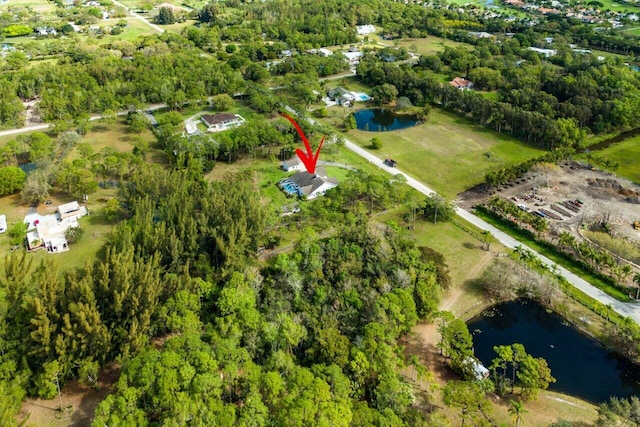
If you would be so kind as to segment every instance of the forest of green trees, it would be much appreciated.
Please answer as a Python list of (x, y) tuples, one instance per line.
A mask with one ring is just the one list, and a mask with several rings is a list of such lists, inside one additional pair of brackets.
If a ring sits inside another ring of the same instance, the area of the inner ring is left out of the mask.
[[(181, 424), (188, 419), (199, 425), (261, 425), (276, 424), (369, 425), (374, 424), (415, 425), (423, 416), (412, 408), (413, 394), (397, 370), (406, 363), (396, 341), (418, 321), (435, 315), (441, 290), (442, 260), (391, 230), (377, 227), (358, 211), (336, 212), (345, 219), (332, 237), (321, 239), (308, 232), (292, 253), (280, 255), (264, 267), (254, 261), (256, 250), (264, 241), (272, 218), (251, 186), (241, 181), (207, 184), (198, 168), (172, 172), (153, 167), (140, 167), (120, 191), (128, 218), (115, 228), (103, 258), (78, 271), (59, 272), (46, 262), (35, 266), (25, 253), (8, 255), (1, 285), (4, 295), (1, 362), (2, 388), (13, 391), (2, 398), (6, 409), (15, 406), (24, 393), (50, 398), (56, 395), (56, 386), (74, 378), (87, 383), (96, 383), (100, 367), (114, 360), (123, 361), (123, 371), (115, 391), (98, 409), (95, 425), (121, 423), (141, 425), (157, 421)], [(350, 198), (367, 202), (367, 189), (345, 189)], [(152, 337), (175, 336), (160, 350), (149, 345)], [(393, 188), (389, 186), (386, 198), (392, 198)]]
[[(405, 48), (366, 53), (356, 72), (360, 83), (368, 85), (380, 104), (402, 98), (405, 105), (442, 107), (551, 151), (546, 159), (557, 159), (580, 147), (586, 136), (637, 127), (640, 123), (640, 75), (620, 59), (601, 60), (571, 51), (569, 44), (640, 55), (639, 39), (587, 26), (572, 19), (553, 17), (535, 25), (488, 18), (442, 6), (430, 8), (388, 0), (228, 2), (211, 3), (190, 13), (196, 23), (180, 30), (128, 41), (105, 38), (100, 45), (58, 44), (10, 54), (0, 60), (0, 129), (23, 125), (24, 101), (38, 99), (37, 111), (52, 131), (21, 136), (0, 147), (0, 196), (22, 191), (23, 202), (39, 203), (55, 190), (76, 198), (95, 191), (101, 178), (118, 185), (118, 195), (102, 214), (115, 226), (98, 258), (78, 270), (59, 270), (50, 262), (37, 263), (21, 250), (7, 255), (0, 281), (0, 420), (12, 420), (25, 396), (54, 397), (68, 380), (96, 386), (102, 368), (116, 362), (123, 369), (113, 392), (98, 407), (93, 425), (354, 425), (440, 425), (416, 407), (413, 389), (399, 371), (418, 362), (407, 358), (397, 340), (421, 320), (439, 322), (441, 352), (462, 380), (449, 383), (443, 391), (443, 403), (461, 411), (461, 418), (485, 423), (489, 412), (485, 391), (506, 394), (507, 387), (519, 387), (524, 400), (555, 381), (545, 361), (527, 354), (520, 344), (497, 347), (490, 381), (475, 382), (467, 361), (473, 356), (471, 335), (462, 321), (437, 310), (441, 295), (451, 283), (443, 256), (431, 248), (417, 245), (401, 228), (372, 220), (375, 215), (394, 206), (406, 207), (409, 229), (419, 214), (432, 223), (453, 216), (452, 205), (438, 198), (417, 201), (400, 176), (390, 179), (354, 170), (323, 199), (304, 206), (292, 224), (300, 233), (291, 250), (264, 262), (256, 254), (280, 236), (280, 222), (250, 179), (239, 173), (211, 183), (203, 177), (218, 163), (259, 156), (288, 157), (294, 153), (295, 132), (275, 114), (285, 106), (283, 95), (269, 87), (278, 85), (302, 108), (317, 100), (318, 79), (350, 69), (341, 54), (324, 58), (302, 53), (324, 46), (347, 47), (358, 42), (355, 25), (375, 24), (393, 37), (442, 37), (470, 44), (423, 56), (414, 64), (384, 62), (380, 55), (408, 56)], [(133, 136), (133, 154), (106, 148), (96, 152), (79, 138), (89, 129), (91, 114), (101, 114), (108, 128), (125, 109), (127, 129), (136, 135), (150, 126), (140, 111), (151, 104), (167, 104), (153, 131), (170, 164), (150, 166), (145, 160), (148, 143)], [(183, 136), (183, 107), (209, 105), (221, 112), (237, 103), (251, 110), (256, 118), (213, 139)], [(631, 399), (601, 405), (601, 419), (632, 418), (639, 401)], [(550, 35), (565, 38), (558, 55), (547, 62), (527, 49)], [(95, 9), (59, 6), (60, 18), (91, 23), (97, 17)], [(28, 16), (0, 14), (0, 29), (9, 34), (33, 23)], [(487, 180), (497, 184), (531, 167), (527, 163), (489, 174)], [(445, 83), (457, 75), (470, 78), (481, 91), (460, 91)], [(468, 36), (469, 30), (514, 34), (495, 43)], [(307, 135), (324, 133), (340, 142), (334, 132), (300, 121)], [(176, 18), (165, 7), (156, 22), (169, 25)], [(33, 162), (39, 169), (27, 175), (16, 165)], [(54, 62), (37, 63), (28, 59), (53, 55)], [(65, 157), (74, 148), (81, 155), (72, 162)], [(281, 59), (283, 49), (301, 54)]]

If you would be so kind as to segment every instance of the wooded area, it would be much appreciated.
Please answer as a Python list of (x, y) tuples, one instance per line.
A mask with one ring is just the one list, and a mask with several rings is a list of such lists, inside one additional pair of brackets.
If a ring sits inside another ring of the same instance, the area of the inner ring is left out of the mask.
[[(471, 336), (464, 322), (438, 310), (441, 294), (452, 283), (442, 254), (414, 242), (394, 224), (375, 221), (375, 215), (392, 208), (404, 209), (410, 231), (419, 215), (434, 223), (452, 218), (455, 206), (442, 198), (417, 199), (400, 175), (393, 178), (351, 170), (343, 182), (311, 207), (306, 203), (292, 222), (280, 219), (262, 197), (254, 178), (239, 172), (210, 183), (204, 176), (219, 162), (292, 156), (297, 142), (293, 129), (276, 115), (293, 98), (302, 115), (327, 89), (317, 79), (350, 70), (350, 65), (340, 52), (360, 44), (364, 52), (355, 77), (370, 88), (375, 102), (418, 107), (424, 120), (435, 105), (550, 151), (540, 160), (555, 161), (580, 148), (588, 134), (614, 132), (640, 126), (640, 75), (621, 59), (601, 59), (573, 51), (569, 44), (640, 55), (638, 39), (595, 29), (572, 18), (550, 17), (532, 25), (436, 5), (432, 7), (381, 0), (276, 1), (248, 3), (232, 0), (210, 4), (186, 14), (198, 24), (131, 41), (106, 38), (99, 45), (60, 43), (28, 53), (47, 62), (35, 63), (23, 52), (10, 52), (0, 60), (0, 129), (22, 126), (26, 101), (37, 101), (36, 112), (53, 129), (21, 136), (0, 147), (0, 196), (21, 191), (24, 203), (44, 202), (53, 190), (78, 198), (96, 191), (99, 178), (115, 182), (119, 192), (101, 214), (116, 225), (99, 257), (79, 270), (58, 270), (49, 262), (35, 263), (21, 250), (8, 255), (0, 282), (0, 419), (13, 420), (25, 395), (53, 398), (70, 379), (95, 386), (102, 368), (116, 362), (123, 370), (113, 393), (99, 405), (93, 425), (354, 425), (439, 425), (415, 406), (415, 392), (399, 371), (408, 366), (425, 373), (416, 358), (405, 357), (398, 341), (420, 321), (439, 321), (443, 355), (462, 381), (451, 381), (443, 391), (443, 403), (461, 411), (460, 418), (482, 423), (488, 419), (486, 392), (506, 393), (507, 386), (518, 387), (525, 401), (554, 381), (545, 360), (528, 355), (519, 343), (497, 348), (492, 381), (478, 381), (467, 360), (473, 357)], [(106, 129), (118, 120), (117, 111), (126, 116), (127, 128), (133, 135), (151, 129), (169, 165), (147, 163), (148, 142), (133, 136), (131, 154), (108, 148), (97, 151), (79, 139), (91, 128), (91, 116), (100, 114)], [(410, 62), (406, 48), (371, 48), (358, 38), (355, 26), (365, 24), (380, 26), (390, 39), (441, 37), (466, 43)], [(211, 137), (184, 134), (185, 109), (208, 106), (220, 112), (239, 106), (256, 114), (241, 127)], [(283, 224), (300, 232), (291, 249), (265, 261), (256, 256), (279, 239)], [(36, 24), (32, 16), (1, 14), (0, 27), (6, 37), (18, 36)], [(60, 18), (92, 23), (101, 9), (59, 6)], [(529, 170), (535, 160), (487, 174), (488, 184), (500, 184)], [(541, 45), (550, 34), (564, 39), (555, 57), (545, 60), (527, 48)], [(638, 404), (633, 400), (602, 405), (602, 418), (629, 415)], [(344, 141), (335, 131), (300, 121), (308, 137), (324, 134), (339, 147)], [(447, 82), (462, 75), (474, 81), (478, 91), (459, 90)], [(155, 103), (164, 108), (153, 127), (142, 111)], [(155, 20), (159, 24), (174, 24), (173, 8), (163, 7)], [(468, 31), (499, 32), (500, 42), (472, 37)], [(336, 52), (323, 58), (308, 51), (329, 46)], [(37, 170), (26, 175), (17, 165), (34, 164)], [(346, 130), (356, 125), (353, 115), (345, 115)], [(631, 328), (630, 341), (638, 342), (637, 328)], [(79, 158), (66, 158), (75, 149)]]

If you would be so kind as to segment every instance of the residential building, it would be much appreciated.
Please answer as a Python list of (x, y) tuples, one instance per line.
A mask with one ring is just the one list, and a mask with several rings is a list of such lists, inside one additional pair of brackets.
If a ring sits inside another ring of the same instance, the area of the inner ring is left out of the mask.
[(217, 132), (222, 131), (236, 127), (241, 126), (246, 121), (240, 115), (228, 113), (218, 113), (214, 115), (206, 114), (200, 117), (202, 121), (207, 127), (208, 132)]
[(469, 90), (473, 88), (474, 84), (474, 83), (466, 79), (459, 77), (457, 77), (450, 81), (450, 84), (460, 90)]
[(58, 206), (57, 211), (58, 219), (63, 220), (69, 218), (79, 218), (83, 216), (87, 215), (86, 207), (79, 205), (77, 201), (76, 201)]
[(478, 38), (495, 38), (496, 36), (490, 33), (486, 32), (482, 32), (470, 31), (468, 34), (473, 37)]
[(542, 55), (546, 58), (548, 58), (556, 55), (557, 54), (557, 50), (553, 49), (546, 49), (534, 47), (529, 47), (528, 49)]
[(298, 156), (294, 156), (294, 157), (284, 161), (281, 166), (282, 170), (286, 172), (295, 171), (299, 171), (304, 169), (304, 165), (303, 163)]
[(327, 94), (330, 99), (334, 101), (339, 105), (348, 107), (352, 106), (356, 99), (355, 95), (349, 91), (341, 87), (336, 88), (328, 91)]
[(189, 135), (193, 135), (199, 133), (197, 127), (196, 123), (190, 121), (188, 122), (187, 122), (185, 126), (187, 134)]
[(316, 167), (315, 173), (311, 174), (305, 170), (296, 172), (295, 174), (278, 182), (278, 187), (290, 197), (300, 197), (309, 200), (322, 196), (329, 190), (338, 186), (338, 181), (334, 178), (329, 178), (323, 167)]
[(7, 231), (7, 228), (6, 215), (2, 214), (4, 215), (0, 215), (0, 233), (3, 233)]
[(376, 31), (375, 26), (369, 24), (367, 25), (361, 25), (356, 27), (357, 33), (359, 35), (365, 35), (373, 33)]
[(358, 65), (363, 55), (363, 53), (359, 51), (355, 51), (353, 52), (343, 52), (343, 54), (347, 59), (350, 65)]
[(333, 55), (333, 52), (330, 50), (325, 48), (321, 48), (317, 50), (319, 56), (326, 57)]
[(27, 225), (28, 231), (26, 236), (27, 244), (27, 249), (30, 251), (42, 248), (46, 249), (50, 253), (56, 253), (66, 251), (69, 249), (65, 234), (69, 228), (79, 227), (78, 219), (83, 216), (87, 215), (86, 207), (80, 205), (76, 202), (70, 203), (58, 206), (57, 213), (50, 215), (41, 215), (34, 213), (27, 215), (24, 220)]

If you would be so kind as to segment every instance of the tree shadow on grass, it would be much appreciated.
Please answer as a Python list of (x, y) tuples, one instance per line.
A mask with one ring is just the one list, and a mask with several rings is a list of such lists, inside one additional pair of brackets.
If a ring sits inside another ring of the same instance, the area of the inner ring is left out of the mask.
[(463, 243), (463, 247), (470, 250), (475, 250), (482, 249), (482, 245), (480, 244), (475, 244), (471, 242), (467, 241)]
[(92, 132), (102, 133), (110, 131), (110, 127), (103, 123), (97, 123), (92, 126), (91, 129)]

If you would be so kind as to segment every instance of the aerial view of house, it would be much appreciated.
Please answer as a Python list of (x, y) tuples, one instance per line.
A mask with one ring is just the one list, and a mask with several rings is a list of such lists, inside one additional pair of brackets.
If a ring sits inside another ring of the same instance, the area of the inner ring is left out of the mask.
[(241, 116), (236, 114), (226, 113), (217, 113), (213, 115), (207, 114), (200, 117), (202, 121), (207, 127), (207, 132), (217, 132), (227, 130), (236, 127), (241, 126), (246, 120)]
[(300, 197), (309, 200), (322, 196), (329, 190), (338, 186), (338, 181), (334, 178), (328, 177), (326, 171), (321, 167), (316, 167), (316, 174), (311, 174), (305, 170), (300, 170), (293, 175), (278, 182), (278, 187), (290, 197)]
[(469, 90), (473, 88), (474, 84), (474, 83), (466, 79), (459, 77), (457, 77), (450, 81), (450, 84), (460, 90)]
[(31, 251), (43, 248), (50, 253), (57, 253), (69, 250), (68, 243), (64, 233), (70, 228), (79, 227), (78, 219), (88, 214), (86, 207), (80, 205), (75, 201), (70, 203), (59, 205), (55, 214), (45, 215), (40, 215), (37, 213), (30, 213), (23, 219), (27, 226), (27, 249)]

